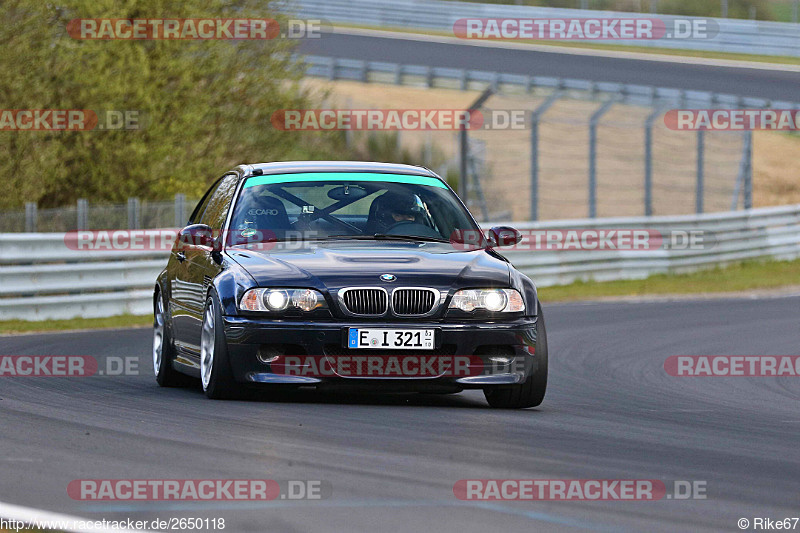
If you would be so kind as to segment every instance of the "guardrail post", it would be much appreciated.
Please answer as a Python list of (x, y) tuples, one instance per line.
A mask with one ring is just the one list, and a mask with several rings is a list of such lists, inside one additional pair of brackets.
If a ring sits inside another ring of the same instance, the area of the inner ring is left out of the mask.
[(32, 233), (37, 231), (37, 204), (34, 202), (25, 202), (25, 232)]
[(128, 229), (140, 229), (140, 200), (137, 198), (128, 198)]
[(468, 86), (468, 73), (466, 69), (462, 69), (460, 75), (460, 87), (462, 91), (467, 90)]
[(544, 113), (559, 99), (562, 94), (560, 90), (556, 90), (541, 104), (530, 114), (531, 138), (530, 136), (531, 150), (530, 154), (531, 174), (530, 211), (530, 220), (538, 220), (539, 179), (539, 134), (538, 129), (540, 120)]
[(697, 135), (697, 155), (696, 159), (697, 163), (696, 178), (696, 213), (701, 215), (704, 211), (704, 130), (698, 130)]
[(428, 88), (432, 88), (433, 86), (433, 68), (431, 67), (427, 67), (425, 78), (426, 87)]
[(644, 190), (644, 212), (645, 216), (652, 216), (653, 212), (652, 205), (652, 141), (653, 125), (656, 118), (662, 114), (661, 108), (656, 108), (647, 117), (645, 123), (645, 163)]
[(84, 230), (88, 229), (88, 201), (85, 199), (77, 199), (77, 218), (76, 222), (77, 230)]
[(186, 225), (187, 221), (186, 210), (186, 198), (184, 194), (179, 193), (175, 195), (174, 202), (174, 223), (176, 228), (182, 228)]
[(368, 65), (366, 61), (363, 61), (360, 66), (359, 71), (359, 77), (361, 82), (366, 83), (368, 82)]
[(328, 67), (329, 69), (328, 74), (328, 78), (332, 81), (336, 79), (336, 58), (331, 57), (330, 59), (329, 57), (329, 63)]
[(599, 109), (592, 114), (589, 125), (589, 197), (589, 218), (596, 218), (597, 214), (597, 192), (596, 163), (597, 125), (601, 117), (616, 103), (616, 99), (612, 98), (604, 103)]
[(395, 65), (394, 76), (394, 81), (395, 85), (402, 85), (402, 66), (401, 64), (397, 64)]
[(753, 136), (752, 131), (745, 131), (745, 162), (746, 160), (744, 176), (744, 209), (752, 209), (752, 161), (753, 145), (752, 138)]

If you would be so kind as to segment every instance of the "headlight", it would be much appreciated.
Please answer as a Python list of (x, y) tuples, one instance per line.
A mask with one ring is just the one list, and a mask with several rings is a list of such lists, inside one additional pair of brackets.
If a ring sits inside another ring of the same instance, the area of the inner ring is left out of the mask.
[(465, 312), (471, 312), (477, 309), (481, 309), (493, 312), (521, 312), (525, 310), (524, 302), (519, 292), (513, 289), (468, 289), (457, 291), (454, 295), (449, 306), (452, 309), (458, 309)]
[(311, 289), (254, 288), (247, 291), (240, 302), (240, 309), (248, 311), (266, 311), (277, 312), (296, 309), (306, 312), (328, 307), (322, 294), (315, 290)]

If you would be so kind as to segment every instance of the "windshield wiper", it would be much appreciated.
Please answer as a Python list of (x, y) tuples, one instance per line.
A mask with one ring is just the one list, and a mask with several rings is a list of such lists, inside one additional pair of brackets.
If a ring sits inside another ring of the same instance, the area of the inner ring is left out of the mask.
[(450, 241), (445, 239), (422, 236), (414, 235), (401, 235), (376, 233), (372, 235), (330, 235), (325, 238), (332, 239), (342, 239), (365, 240), (382, 240), (405, 241), (413, 241), (432, 242), (449, 243)]

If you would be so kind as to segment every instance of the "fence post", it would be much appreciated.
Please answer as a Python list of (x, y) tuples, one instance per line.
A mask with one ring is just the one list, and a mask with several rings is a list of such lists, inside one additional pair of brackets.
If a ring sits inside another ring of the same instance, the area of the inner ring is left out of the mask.
[(696, 178), (696, 214), (702, 214), (704, 210), (704, 130), (698, 130), (697, 135), (697, 155), (696, 159), (697, 163)]
[(77, 230), (84, 230), (88, 229), (88, 201), (82, 198), (77, 200)]
[(423, 147), (423, 162), (426, 167), (432, 166), (432, 158), (433, 151), (431, 131), (429, 129), (426, 133), (425, 139)]
[(128, 229), (139, 229), (140, 225), (140, 200), (137, 198), (128, 198)]
[(26, 202), (25, 205), (25, 232), (32, 233), (37, 231), (37, 204), (34, 202)]
[(459, 130), (458, 134), (459, 148), (459, 173), (458, 194), (466, 207), (467, 204), (467, 196), (468, 188), (467, 181), (468, 147), (468, 140), (466, 127), (462, 125)]
[(538, 130), (539, 122), (544, 113), (561, 97), (561, 90), (557, 89), (541, 104), (530, 114), (531, 128), (531, 135), (530, 139), (531, 147), (530, 157), (531, 171), (530, 213), (530, 220), (538, 220), (539, 179), (539, 139)]
[(652, 202), (652, 137), (653, 125), (656, 118), (662, 114), (661, 108), (656, 108), (647, 117), (645, 123), (645, 165), (644, 188), (644, 212), (645, 216), (653, 216)]
[(616, 99), (612, 98), (604, 103), (599, 109), (592, 114), (589, 125), (590, 129), (589, 142), (589, 218), (596, 218), (597, 214), (597, 196), (596, 191), (597, 187), (596, 168), (596, 161), (597, 125), (601, 117), (616, 103)]
[(186, 199), (184, 194), (179, 193), (175, 194), (174, 203), (174, 222), (176, 228), (183, 228), (186, 224), (187, 221), (185, 203), (186, 205)]
[[(459, 173), (458, 194), (465, 206), (467, 206), (468, 196), (468, 164), (469, 152), (467, 128), (463, 123), (459, 129)], [(488, 88), (472, 103), (468, 109), (470, 115), (475, 111), (481, 108), (485, 102), (493, 93), (492, 89)]]

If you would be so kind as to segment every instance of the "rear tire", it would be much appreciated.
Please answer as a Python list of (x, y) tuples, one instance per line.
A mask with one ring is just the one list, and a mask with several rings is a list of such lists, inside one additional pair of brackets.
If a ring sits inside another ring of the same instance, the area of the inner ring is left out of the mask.
[(522, 384), (510, 386), (484, 389), (485, 398), (492, 408), (516, 409), (540, 406), (546, 393), (548, 369), (547, 335), (541, 305), (538, 305), (538, 315), (536, 327), (537, 338), (536, 336), (535, 355), (538, 364), (536, 369)]
[(225, 337), (220, 302), (213, 289), (207, 299), (203, 315), (201, 339), (201, 382), (206, 396), (211, 399), (234, 399), (238, 396), (237, 385), (234, 380), (228, 355), (227, 344)]
[(155, 295), (154, 302), (154, 318), (153, 349), (152, 353), (154, 370), (157, 383), (162, 387), (183, 387), (192, 383), (190, 378), (174, 369), (172, 363), (176, 355), (175, 347), (172, 339), (171, 326), (162, 291), (158, 290)]

